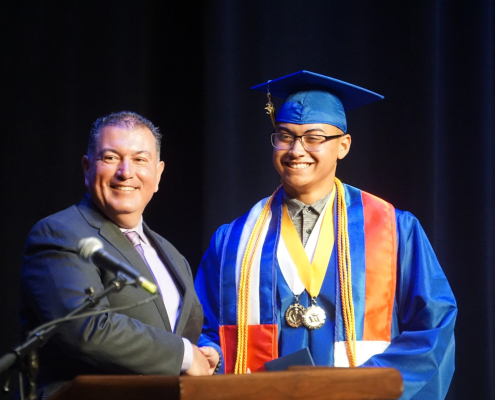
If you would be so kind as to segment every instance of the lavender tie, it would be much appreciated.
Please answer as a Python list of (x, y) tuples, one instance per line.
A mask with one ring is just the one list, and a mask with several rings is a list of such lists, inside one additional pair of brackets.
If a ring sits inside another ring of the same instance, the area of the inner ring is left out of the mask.
[(124, 233), (125, 235), (134, 246), (138, 252), (141, 256), (148, 267), (149, 269), (149, 265), (145, 257), (144, 251), (140, 241), (139, 234), (135, 231), (129, 231)]
[[(164, 263), (163, 268), (158, 265), (153, 264), (156, 269), (158, 267), (160, 271), (157, 271), (157, 277), (146, 259), (139, 235), (136, 231), (129, 231), (124, 233), (125, 235), (134, 246), (143, 259), (158, 286), (158, 290), (163, 300), (168, 315), (172, 330), (173, 331), (175, 327), (175, 322), (181, 307), (181, 297), (173, 281), (172, 277), (169, 273)], [(160, 262), (151, 256), (150, 260), (153, 263), (153, 260)], [(166, 298), (163, 297), (163, 293), (167, 293)], [(161, 280), (156, 280), (158, 275)]]

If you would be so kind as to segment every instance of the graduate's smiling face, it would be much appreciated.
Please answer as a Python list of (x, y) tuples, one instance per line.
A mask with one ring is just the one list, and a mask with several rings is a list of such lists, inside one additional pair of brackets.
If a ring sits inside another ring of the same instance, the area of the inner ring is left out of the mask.
[(158, 188), (159, 181), (164, 168), (164, 162), (159, 160), (155, 138), (150, 130), (145, 126), (132, 129), (118, 126), (105, 126), (100, 132), (94, 154), (83, 157), (83, 166), (86, 186), (93, 201), (103, 213), (119, 226), (125, 228), (132, 228), (137, 225), (146, 206)]
[[(320, 151), (313, 151), (309, 152), (305, 150), (300, 140), (296, 139), (291, 149), (283, 150), (274, 148), (273, 155), (273, 161), (275, 168), (281, 177), (284, 189), (289, 196), (300, 200), (307, 204), (311, 204), (327, 195), (332, 189), (338, 160), (344, 158), (349, 151), (351, 142), (350, 135), (345, 135), (328, 141), (323, 144)], [(298, 136), (310, 134), (328, 136), (342, 135), (343, 133), (339, 128), (328, 124), (304, 124), (300, 125), (282, 122), (277, 124), (277, 132), (289, 133)]]

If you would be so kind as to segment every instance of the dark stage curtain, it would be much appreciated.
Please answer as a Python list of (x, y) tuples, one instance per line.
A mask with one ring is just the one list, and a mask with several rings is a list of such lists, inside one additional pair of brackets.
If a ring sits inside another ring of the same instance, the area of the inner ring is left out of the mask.
[(173, 242), (196, 268), (215, 229), (247, 211), (256, 201), (271, 194), (280, 181), (271, 164), (270, 123), (263, 110), (267, 96), (248, 89), (256, 84), (304, 69), (339, 78), (385, 95), (385, 100), (347, 114), (353, 142), (349, 156), (339, 164), (337, 174), (342, 181), (372, 193), (417, 216), (425, 229), (458, 300), (456, 373), (447, 399), (495, 399), (495, 234), (495, 82), (495, 7), (492, 0), (465, 2), (439, 1), (246, 1), (212, 0), (198, 4), (159, 2), (100, 2), (90, 7), (86, 2), (39, 2), (35, 5), (6, 2), (0, 3), (2, 108), (2, 182), (4, 186), (0, 304), (2, 321), (0, 355), (21, 341), (18, 322), (19, 272), (23, 246), (30, 228), (37, 220), (78, 202), (85, 191), (80, 166), (91, 124), (99, 116), (126, 108), (141, 113), (159, 126), (165, 135), (162, 152), (167, 168), (160, 189), (146, 211), (145, 218), (151, 227)]

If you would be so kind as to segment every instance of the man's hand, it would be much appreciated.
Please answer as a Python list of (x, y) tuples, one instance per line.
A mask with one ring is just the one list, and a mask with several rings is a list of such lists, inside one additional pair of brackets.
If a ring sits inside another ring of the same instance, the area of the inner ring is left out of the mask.
[(220, 356), (218, 352), (213, 348), (208, 346), (206, 346), (199, 348), (199, 349), (206, 358), (208, 362), (210, 367), (209, 370), (209, 374), (212, 375), (219, 361)]
[[(193, 351), (193, 360), (192, 364), (190, 368), (184, 372), (185, 375), (194, 376), (198, 376), (211, 375), (213, 372), (219, 359), (218, 353), (214, 349), (210, 347), (202, 347), (201, 349), (194, 345), (192, 345)], [(215, 360), (215, 354), (212, 353), (216, 353), (216, 363)]]

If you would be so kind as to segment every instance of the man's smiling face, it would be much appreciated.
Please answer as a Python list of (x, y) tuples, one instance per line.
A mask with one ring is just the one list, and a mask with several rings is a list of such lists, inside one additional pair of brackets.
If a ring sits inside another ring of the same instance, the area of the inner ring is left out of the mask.
[(131, 228), (137, 225), (146, 206), (156, 191), (164, 168), (164, 163), (158, 159), (155, 138), (149, 129), (145, 126), (128, 129), (124, 126), (105, 126), (100, 133), (94, 154), (83, 157), (83, 166), (86, 186), (93, 201), (102, 212), (120, 227)]
[[(325, 142), (320, 151), (307, 152), (304, 148), (300, 140), (296, 140), (290, 150), (273, 149), (273, 161), (275, 168), (281, 177), (286, 192), (289, 196), (299, 199), (307, 204), (311, 204), (331, 192), (334, 182), (337, 160), (345, 157), (349, 150), (351, 141), (349, 134), (336, 139)], [(277, 132), (290, 133), (297, 136), (308, 134), (331, 136), (344, 134), (341, 130), (332, 125), (324, 124), (306, 124), (300, 125), (280, 122), (277, 126)]]

